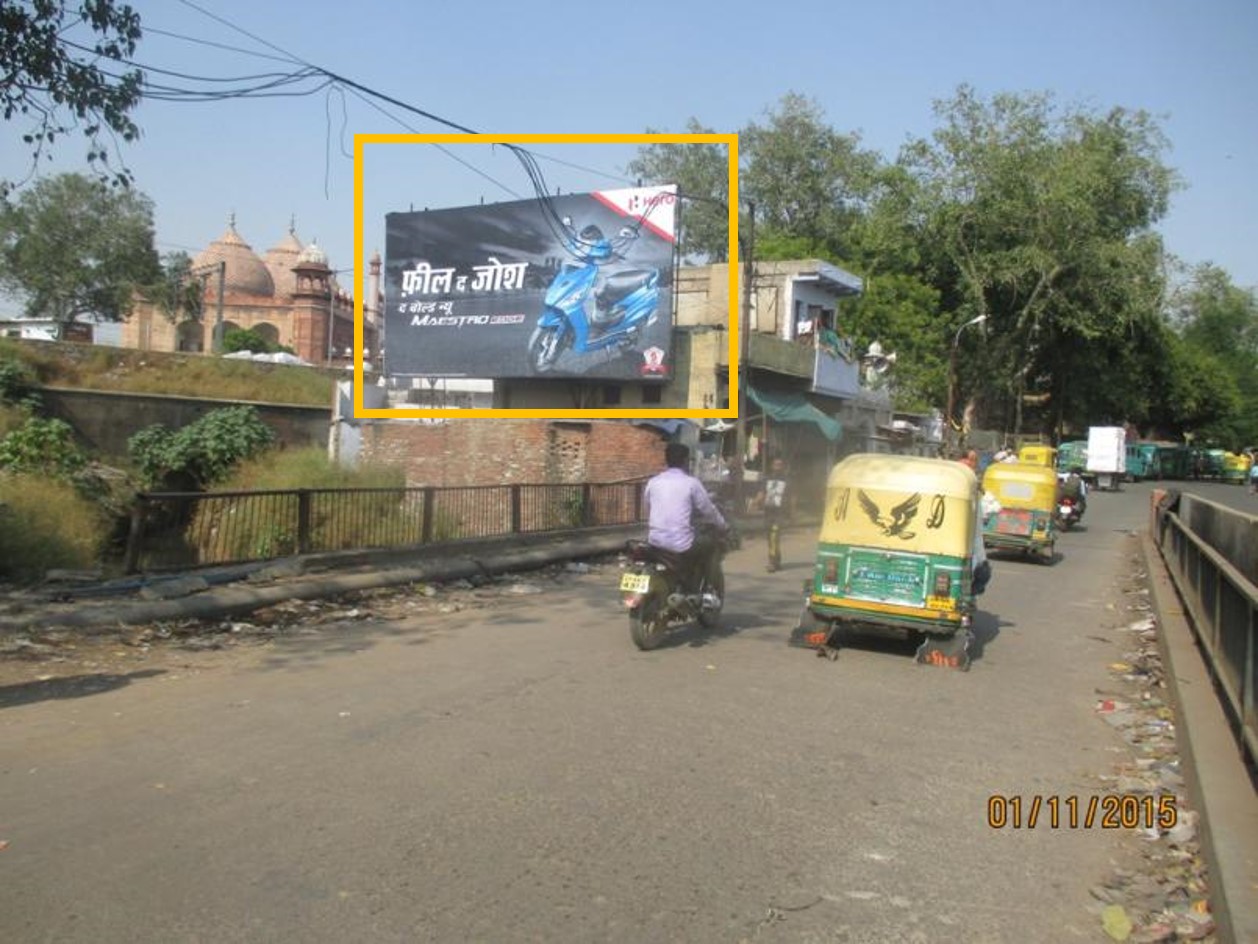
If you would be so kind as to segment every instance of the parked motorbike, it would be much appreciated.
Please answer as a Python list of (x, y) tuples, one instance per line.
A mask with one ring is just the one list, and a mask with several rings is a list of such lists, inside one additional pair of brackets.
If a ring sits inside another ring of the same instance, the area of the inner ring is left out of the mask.
[(638, 648), (645, 651), (657, 648), (674, 625), (698, 621), (702, 627), (711, 628), (717, 625), (724, 604), (725, 582), (721, 565), (725, 554), (737, 544), (737, 537), (732, 528), (724, 534), (712, 530), (705, 532), (711, 541), (713, 559), (704, 567), (697, 587), (685, 588), (678, 555), (652, 546), (643, 541), (630, 541), (627, 546), (629, 561), (622, 574), (619, 585), (623, 603), (628, 610), (631, 638)]
[(1077, 499), (1071, 496), (1063, 496), (1058, 499), (1057, 510), (1055, 517), (1058, 530), (1067, 531), (1081, 520), (1083, 512), (1082, 506)]
[(541, 315), (529, 342), (528, 356), (531, 369), (538, 374), (551, 372), (562, 353), (569, 349), (579, 354), (612, 347), (629, 347), (637, 342), (642, 331), (657, 320), (660, 275), (657, 269), (622, 269), (605, 276), (601, 270), (610, 263), (624, 260), (624, 251), (638, 236), (637, 230), (623, 227), (615, 239), (608, 239), (596, 225), (588, 225), (577, 234), (569, 218), (564, 218), (565, 248), (577, 261), (564, 263), (546, 291)]

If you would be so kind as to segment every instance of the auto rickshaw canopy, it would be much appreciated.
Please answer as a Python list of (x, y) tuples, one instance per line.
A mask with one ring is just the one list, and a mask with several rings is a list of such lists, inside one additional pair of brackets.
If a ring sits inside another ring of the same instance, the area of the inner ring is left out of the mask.
[(970, 468), (960, 462), (907, 455), (863, 453), (847, 457), (833, 467), (827, 481), (826, 508), (818, 541), (825, 544), (838, 544), (959, 557), (971, 556), (977, 517), (977, 480)]
[(982, 484), (984, 491), (991, 493), (1003, 507), (1052, 511), (1056, 505), (1058, 482), (1057, 475), (1051, 467), (1029, 463), (1018, 462), (1014, 463), (999, 463), (989, 466), (984, 475)]

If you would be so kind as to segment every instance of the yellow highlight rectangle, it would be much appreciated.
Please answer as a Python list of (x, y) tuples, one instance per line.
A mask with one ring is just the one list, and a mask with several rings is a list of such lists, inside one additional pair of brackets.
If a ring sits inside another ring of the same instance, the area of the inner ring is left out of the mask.
[[(736, 418), (739, 400), (740, 322), (738, 315), (738, 134), (466, 134), (442, 133), (434, 134), (354, 134), (354, 280), (355, 290), (354, 371), (354, 416), (362, 418), (551, 418), (555, 419), (632, 418)], [(367, 409), (363, 400), (364, 302), (362, 263), (364, 257), (363, 220), (363, 146), (371, 144), (476, 144), (724, 144), (728, 147), (729, 299), (729, 409), (540, 409), (518, 408), (489, 409), (427, 408), (420, 407)]]

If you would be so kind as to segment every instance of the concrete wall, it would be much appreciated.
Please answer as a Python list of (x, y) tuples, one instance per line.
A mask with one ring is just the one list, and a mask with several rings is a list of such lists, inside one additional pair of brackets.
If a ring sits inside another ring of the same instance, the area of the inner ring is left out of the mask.
[(1222, 555), (1253, 584), (1258, 585), (1258, 516), (1250, 515), (1186, 493), (1181, 497), (1179, 515), (1191, 530)]
[[(152, 425), (162, 425), (174, 430), (187, 425), (214, 409), (242, 405), (242, 401), (227, 401), (162, 395), (96, 391), (61, 388), (40, 388), (44, 415), (64, 420), (72, 427), (80, 443), (87, 449), (108, 459), (127, 457), (127, 439), (138, 431)], [(326, 448), (332, 408), (256, 403), (248, 403), (257, 409), (263, 421), (272, 428), (281, 444), (291, 447), (317, 445)]]

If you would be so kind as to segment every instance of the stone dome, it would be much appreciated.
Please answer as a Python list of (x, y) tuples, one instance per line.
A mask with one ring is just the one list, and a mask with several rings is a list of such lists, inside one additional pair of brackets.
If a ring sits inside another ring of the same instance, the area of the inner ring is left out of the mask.
[(302, 250), (297, 259), (297, 264), (308, 266), (320, 266), (327, 267), (328, 263), (328, 256), (318, 247), (317, 242), (313, 241), (309, 245)]
[(293, 294), (296, 290), (296, 275), (293, 270), (297, 264), (304, 247), (295, 233), (294, 224), (290, 224), (287, 234), (279, 243), (267, 250), (263, 258), (265, 264), (271, 275), (277, 296), (285, 296)]
[[(263, 261), (240, 236), (236, 230), (233, 216), (224, 235), (193, 259), (193, 268), (217, 266), (221, 261), (226, 263), (224, 283), (226, 292), (270, 297), (274, 295), (275, 287), (271, 272)], [(206, 284), (212, 294), (217, 291), (218, 280), (212, 275)]]

